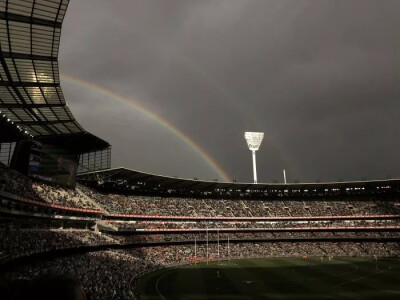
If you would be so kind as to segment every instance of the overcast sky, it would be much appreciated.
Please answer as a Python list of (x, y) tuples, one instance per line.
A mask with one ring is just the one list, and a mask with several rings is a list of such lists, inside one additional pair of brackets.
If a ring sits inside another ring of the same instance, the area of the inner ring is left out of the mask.
[[(304, 181), (348, 179), (400, 177), (400, 1), (376, 0), (372, 1), (276, 0), (117, 0), (71, 0), (64, 23), (60, 51), (61, 73), (88, 81), (131, 99), (178, 128), (204, 149), (233, 180), (252, 181), (251, 156), (243, 137), (244, 131), (265, 131), (265, 139), (257, 155), (259, 182), (282, 181), (282, 169), (286, 168), (289, 181)], [(88, 130), (112, 143), (112, 166), (122, 166), (157, 174), (211, 180), (220, 177), (200, 155), (173, 133), (132, 106), (61, 77), (65, 97), (78, 121)]]

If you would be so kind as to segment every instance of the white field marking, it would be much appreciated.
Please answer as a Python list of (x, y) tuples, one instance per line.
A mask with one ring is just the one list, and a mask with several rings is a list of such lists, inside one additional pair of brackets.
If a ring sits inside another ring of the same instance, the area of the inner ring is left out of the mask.
[(231, 267), (240, 266), (236, 263), (221, 263), (218, 265), (227, 267)]
[(167, 300), (161, 293), (159, 290), (158, 285), (161, 279), (162, 279), (171, 273), (171, 271), (166, 273), (158, 279), (156, 283), (156, 290), (159, 295), (163, 300)]
[(334, 286), (335, 287), (337, 287), (348, 284), (352, 282), (358, 281), (367, 277), (372, 276), (383, 272), (386, 270), (380, 270), (382, 271), (375, 272), (358, 278), (348, 281), (342, 283)]

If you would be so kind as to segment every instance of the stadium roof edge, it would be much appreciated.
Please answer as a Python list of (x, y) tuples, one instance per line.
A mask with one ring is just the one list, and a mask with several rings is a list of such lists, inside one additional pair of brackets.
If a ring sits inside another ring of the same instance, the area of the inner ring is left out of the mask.
[[(0, 5), (0, 28), (3, 32), (0, 36), (0, 110), (2, 114), (20, 129), (35, 140), (57, 140), (57, 144), (62, 144), (59, 139), (66, 138), (65, 145), (70, 148), (75, 140), (74, 153), (82, 153), (95, 151), (110, 147), (108, 143), (85, 130), (74, 117), (64, 97), (60, 82), (58, 59), (62, 25), (70, 0), (33, 1), (8, 0)], [(7, 134), (7, 141), (17, 141), (21, 139), (19, 135)], [(9, 127), (2, 126), (0, 130), (5, 130)], [(87, 137), (86, 141), (80, 137)]]
[(69, 134), (60, 135), (44, 136), (40, 136), (35, 138), (39, 141), (45, 141), (50, 144), (56, 145), (73, 153), (80, 154), (111, 148), (110, 144), (97, 136), (89, 132), (85, 131), (84, 132)]
[(79, 174), (78, 177), (82, 179), (87, 176), (96, 175), (100, 175), (104, 179), (111, 177), (119, 177), (119, 179), (133, 180), (138, 180), (143, 179), (143, 181), (150, 181), (154, 183), (159, 183), (159, 184), (167, 182), (173, 185), (174, 183), (179, 184), (184, 184), (185, 186), (196, 185), (203, 185), (208, 187), (211, 185), (215, 185), (218, 189), (218, 185), (221, 189), (226, 188), (239, 188), (243, 189), (250, 188), (254, 189), (257, 188), (261, 190), (268, 188), (290, 188), (294, 189), (297, 188), (312, 187), (335, 186), (344, 186), (359, 185), (359, 186), (378, 183), (400, 182), (400, 179), (382, 179), (359, 181), (343, 181), (323, 182), (309, 183), (311, 182), (288, 183), (287, 184), (281, 183), (257, 183), (257, 184), (246, 182), (224, 182), (201, 180), (189, 179), (166, 176), (143, 172), (123, 167), (117, 167), (109, 169), (89, 172)]

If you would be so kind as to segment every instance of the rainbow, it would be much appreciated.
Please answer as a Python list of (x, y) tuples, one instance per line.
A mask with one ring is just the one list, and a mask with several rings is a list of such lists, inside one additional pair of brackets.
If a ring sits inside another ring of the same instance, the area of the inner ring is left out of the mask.
[(175, 135), (175, 136), (181, 140), (188, 146), (192, 149), (213, 169), (223, 181), (228, 182), (232, 181), (230, 177), (206, 151), (199, 145), (178, 128), (163, 118), (142, 105), (142, 104), (135, 100), (122, 95), (98, 85), (88, 81), (79, 78), (64, 74), (61, 74), (63, 79), (68, 82), (94, 91), (100, 93), (109, 97), (119, 102), (124, 103), (132, 107), (137, 111), (141, 113)]

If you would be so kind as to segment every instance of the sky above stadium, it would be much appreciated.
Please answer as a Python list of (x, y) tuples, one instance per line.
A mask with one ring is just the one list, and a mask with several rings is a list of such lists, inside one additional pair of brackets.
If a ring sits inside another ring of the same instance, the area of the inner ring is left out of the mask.
[(346, 180), (400, 177), (400, 37), (400, 0), (382, 1), (281, 0), (277, 1), (259, 0), (134, 0), (102, 1), (96, 0), (71, 0), (64, 23), (60, 51), (61, 80), (66, 99), (78, 121), (88, 130), (112, 143), (112, 167), (122, 166), (155, 174), (210, 180), (227, 178), (248, 182), (252, 180), (251, 154), (246, 145), (243, 135), (245, 131), (263, 131), (266, 135), (257, 157), (259, 182), (283, 181), (282, 169), (286, 169), (289, 181)]

